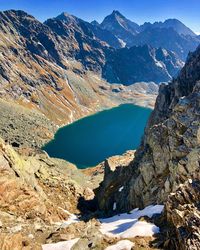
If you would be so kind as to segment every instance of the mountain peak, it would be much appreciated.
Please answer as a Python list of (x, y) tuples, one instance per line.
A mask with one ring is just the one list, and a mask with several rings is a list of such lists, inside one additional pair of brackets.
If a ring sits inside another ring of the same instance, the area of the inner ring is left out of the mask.
[(56, 17), (56, 19), (60, 19), (71, 18), (72, 16), (72, 15), (66, 12), (62, 12), (61, 14)]
[(8, 10), (1, 12), (5, 14), (5, 15), (14, 17), (23, 18), (35, 19), (33, 16), (24, 11), (20, 10), (17, 10), (12, 9)]
[(99, 26), (100, 24), (95, 20), (94, 20), (90, 23), (95, 26)]
[(78, 19), (74, 16), (66, 12), (63, 12), (54, 19), (56, 19), (66, 23), (75, 23), (77, 20)]
[(117, 15), (118, 16), (125, 17), (117, 10), (113, 10), (112, 14), (110, 14), (115, 16)]
[(163, 22), (163, 26), (169, 28), (173, 28), (177, 33), (184, 35), (196, 36), (196, 34), (189, 28), (179, 20), (175, 18), (171, 18), (169, 19), (168, 19)]
[(119, 39), (122, 40), (123, 43), (129, 45), (127, 46), (131, 45), (131, 42), (133, 38), (138, 32), (139, 25), (129, 20), (124, 16), (117, 10), (113, 10), (113, 11), (110, 15), (106, 16), (102, 23), (101, 24), (101, 28), (102, 28), (111, 32)]

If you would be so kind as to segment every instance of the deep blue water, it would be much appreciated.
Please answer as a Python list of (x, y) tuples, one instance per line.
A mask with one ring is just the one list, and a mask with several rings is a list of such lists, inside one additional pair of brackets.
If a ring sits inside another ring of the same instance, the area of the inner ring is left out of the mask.
[(151, 109), (141, 107), (130, 104), (126, 104), (115, 108), (100, 112), (96, 114), (79, 120), (58, 130), (54, 139), (42, 148), (52, 157), (61, 158), (77, 165), (77, 167), (82, 168), (91, 167), (96, 165), (105, 159), (110, 156), (121, 154), (130, 149), (136, 149), (139, 145), (144, 132), (144, 129), (151, 112)]

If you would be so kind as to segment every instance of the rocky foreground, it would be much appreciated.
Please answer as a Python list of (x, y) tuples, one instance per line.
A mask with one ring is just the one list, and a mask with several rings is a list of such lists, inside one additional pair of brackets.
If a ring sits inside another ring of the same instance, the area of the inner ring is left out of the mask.
[[(147, 237), (142, 236), (137, 238), (126, 236), (124, 241), (120, 235), (111, 235), (103, 231), (103, 224), (97, 219), (98, 215), (93, 191), (88, 186), (92, 186), (98, 182), (103, 176), (102, 172), (97, 168), (93, 170), (93, 176), (100, 175), (99, 180), (90, 177), (92, 175), (84, 174), (73, 165), (61, 160), (49, 158), (46, 154), (42, 153), (35, 156), (21, 156), (9, 145), (1, 139), (0, 142), (0, 249), (4, 250), (47, 249), (63, 249), (61, 247), (64, 243), (65, 249), (71, 249), (69, 245), (73, 246), (73, 249), (95, 249), (100, 250), (116, 244), (121, 245), (130, 249), (134, 246), (134, 249), (141, 249), (140, 247), (147, 249), (151, 249), (150, 242), (154, 240), (153, 231), (157, 227), (152, 224), (148, 225)], [(123, 156), (114, 157), (107, 161), (105, 165), (101, 164), (101, 170), (110, 163), (112, 168), (120, 161), (127, 164), (132, 160), (131, 152)], [(136, 226), (134, 230), (139, 230)], [(142, 216), (137, 216), (138, 219)], [(59, 246), (60, 248), (54, 248)]]

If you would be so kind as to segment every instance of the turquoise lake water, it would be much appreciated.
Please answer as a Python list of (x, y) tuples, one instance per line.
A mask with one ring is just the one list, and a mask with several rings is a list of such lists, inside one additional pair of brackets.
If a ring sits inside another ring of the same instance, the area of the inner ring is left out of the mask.
[(132, 149), (136, 149), (140, 144), (146, 124), (152, 110), (130, 104), (125, 104), (118, 107), (103, 111), (91, 116), (79, 120), (58, 130), (54, 139), (42, 148), (52, 157), (61, 158), (77, 165), (77, 167), (82, 168), (91, 167), (96, 165), (104, 160), (108, 157), (115, 155), (122, 154), (126, 151)]

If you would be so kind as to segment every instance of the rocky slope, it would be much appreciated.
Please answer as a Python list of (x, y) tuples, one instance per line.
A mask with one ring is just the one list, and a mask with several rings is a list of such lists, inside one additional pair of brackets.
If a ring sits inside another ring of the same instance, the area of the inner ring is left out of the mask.
[[(121, 244), (121, 237), (109, 236), (101, 232), (101, 224), (99, 220), (95, 219), (97, 213), (90, 213), (95, 211), (96, 207), (93, 201), (94, 194), (88, 185), (92, 187), (98, 182), (97, 173), (91, 178), (90, 174), (85, 175), (73, 165), (61, 160), (50, 158), (44, 153), (38, 154), (34, 156), (21, 156), (9, 145), (0, 138), (0, 240), (0, 250), (23, 250), (32, 249), (36, 250), (55, 249), (62, 249), (66, 243), (72, 240), (74, 244), (73, 248), (66, 247), (63, 249), (77, 249), (75, 250), (88, 249), (105, 250), (108, 246), (113, 247), (116, 243)], [(129, 237), (129, 245), (133, 246), (137, 249), (155, 249), (150, 246), (150, 242), (154, 240), (155, 236), (147, 237)], [(119, 161), (123, 164), (132, 160), (133, 154), (124, 156), (112, 157), (108, 162), (114, 166)], [(87, 206), (90, 210), (88, 215)], [(84, 211), (87, 214), (80, 214)], [(99, 175), (102, 176), (97, 169)]]
[(179, 59), (185, 61), (189, 52), (195, 50), (199, 44), (200, 40), (196, 36), (184, 35), (178, 33), (174, 28), (170, 27), (160, 27), (151, 26), (147, 27), (137, 35), (135, 37), (133, 43), (133, 45), (142, 45), (147, 44), (153, 46), (151, 47), (159, 48), (159, 47), (172, 51), (177, 55)]
[(86, 187), (87, 178), (84, 181), (84, 176), (77, 172), (75, 167), (63, 161), (51, 159), (44, 154), (38, 155), (35, 157), (23, 157), (16, 153), (13, 148), (0, 139), (0, 226), (0, 247), (2, 250), (7, 249), (41, 249), (41, 244), (46, 242), (47, 238), (51, 237), (52, 233), (58, 230), (56, 223), (68, 219), (70, 211), (76, 211), (77, 203), (79, 198), (84, 192), (84, 182)]
[[(199, 95), (200, 87), (199, 83), (200, 77), (200, 48), (198, 48), (189, 58), (185, 66), (178, 77), (168, 85), (161, 85), (155, 109), (149, 121), (142, 144), (136, 153), (135, 160), (129, 166), (123, 167), (117, 167), (115, 171), (109, 171), (105, 176), (98, 193), (100, 208), (106, 211), (112, 210), (114, 202), (118, 211), (127, 211), (134, 207), (143, 207), (149, 204), (157, 203), (161, 203), (167, 200), (168, 195), (176, 190), (179, 185), (189, 179), (197, 178), (199, 170), (200, 153), (199, 149), (200, 139), (199, 135), (200, 121), (199, 113), (200, 101)], [(119, 194), (118, 189), (122, 184), (124, 187), (123, 191)], [(102, 193), (104, 195), (102, 200)]]
[(167, 237), (164, 243), (165, 248), (186, 250), (189, 249), (200, 249), (200, 232), (199, 228), (200, 218), (199, 202), (200, 198), (200, 187), (199, 174), (194, 180), (190, 179), (178, 188), (176, 192), (171, 194), (168, 199), (165, 205), (164, 215), (163, 216), (163, 220), (169, 222), (166, 226), (165, 233)]
[(1, 99), (0, 100), (0, 118), (1, 116), (0, 123), (0, 137), (2, 138), (11, 145), (18, 150), (25, 153), (31, 153), (32, 150), (40, 148), (52, 138), (58, 127), (56, 126), (40, 112), (28, 109), (14, 103), (10, 103)]
[[(73, 57), (73, 53), (78, 56), (79, 47), (75, 41), (73, 44), (73, 38), (67, 39), (56, 34), (46, 25), (41, 23), (31, 16), (21, 11), (7, 11), (1, 13), (0, 25), (1, 29), (0, 59), (1, 65), (0, 75), (1, 87), (1, 97), (11, 99), (27, 107), (39, 110), (57, 124), (61, 124), (69, 122), (89, 113), (94, 112), (95, 109), (98, 110), (97, 104), (98, 100), (104, 107), (109, 101), (106, 95), (102, 94), (102, 90), (98, 92), (98, 87), (101, 83), (101, 80), (92, 79), (95, 75), (84, 74), (85, 67), (91, 67), (92, 63), (86, 62), (84, 66)], [(82, 51), (87, 51), (87, 45)], [(98, 53), (98, 49), (93, 53)], [(85, 62), (88, 59), (84, 58)], [(90, 99), (86, 97), (89, 95)]]
[(112, 83), (121, 83), (125, 85), (129, 85), (136, 82), (145, 81), (154, 81), (155, 83), (166, 82), (173, 78), (182, 67), (185, 64), (177, 58), (175, 54), (169, 51), (159, 48), (160, 49), (155, 49), (147, 45), (142, 46), (138, 46), (129, 48), (120, 49), (116, 51), (111, 51), (107, 52), (107, 59), (104, 67), (103, 68), (103, 77), (108, 81)]

